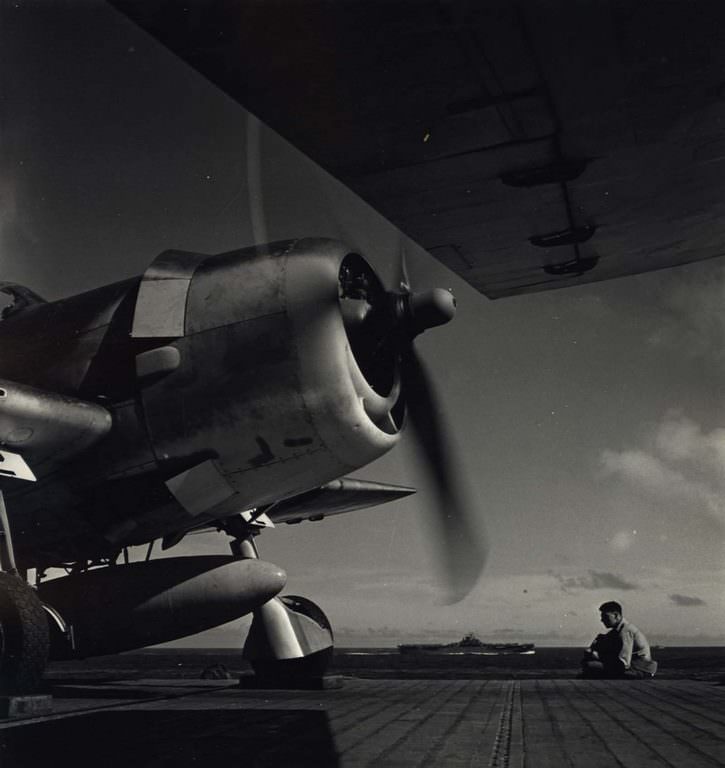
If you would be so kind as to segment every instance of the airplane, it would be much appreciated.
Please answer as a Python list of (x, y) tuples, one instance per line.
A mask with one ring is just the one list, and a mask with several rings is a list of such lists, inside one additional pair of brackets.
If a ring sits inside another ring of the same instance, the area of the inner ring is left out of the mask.
[[(428, 416), (438, 410), (412, 339), (453, 317), (456, 303), (446, 290), (413, 291), (401, 259), (394, 282), (385, 286), (365, 256), (341, 242), (301, 232), (298, 238), (213, 254), (168, 249), (142, 275), (50, 303), (14, 282), (0, 287), (11, 300), (0, 321), (2, 490), (7, 503), (0, 598), (3, 645), (0, 678), (3, 693), (37, 690), (47, 656), (62, 658), (125, 650), (180, 637), (252, 612), (245, 654), (259, 674), (286, 677), (323, 673), (332, 650), (332, 630), (322, 611), (305, 597), (278, 597), (286, 581), (282, 569), (258, 558), (254, 539), (273, 524), (320, 517), (402, 497), (413, 489), (350, 479), (351, 473), (396, 446), (406, 421), (415, 431), (440, 497), (439, 530), (455, 596), (468, 591), (485, 561), (486, 545), (470, 536), (472, 510), (459, 492), (444, 427)], [(653, 3), (547, 2), (292, 3), (194, 2), (185, 4), (110, 0), (114, 6), (361, 196), (440, 261), (490, 298), (561, 287), (723, 255), (717, 230), (723, 203), (720, 73), (725, 12), (716, 4)], [(189, 532), (213, 528), (232, 538), (232, 555), (150, 559), (154, 540), (170, 548)], [(147, 561), (118, 564), (126, 548), (148, 544)], [(69, 575), (45, 580), (44, 572), (61, 565)], [(22, 577), (28, 567), (40, 574), (34, 589)]]

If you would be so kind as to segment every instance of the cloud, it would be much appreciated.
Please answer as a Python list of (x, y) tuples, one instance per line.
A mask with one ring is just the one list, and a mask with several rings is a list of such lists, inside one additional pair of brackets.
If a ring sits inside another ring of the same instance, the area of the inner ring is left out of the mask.
[(652, 333), (649, 342), (655, 346), (669, 345), (691, 357), (702, 358), (722, 364), (725, 360), (725, 266), (715, 267), (709, 263), (695, 266), (687, 270), (673, 270), (661, 284), (657, 302), (660, 310), (657, 330)]
[(672, 594), (668, 597), (676, 606), (686, 607), (705, 606), (707, 603), (700, 598), (678, 594)]
[(561, 575), (556, 575), (563, 591), (576, 590), (587, 590), (610, 589), (628, 591), (640, 588), (635, 584), (627, 581), (623, 578), (617, 575), (612, 573), (590, 570), (586, 576), (570, 577), (565, 577)]
[(620, 552), (626, 551), (628, 549), (632, 546), (635, 540), (636, 532), (628, 530), (620, 530), (614, 534), (610, 540), (610, 547), (614, 550)]
[(699, 510), (725, 526), (725, 429), (718, 427), (706, 433), (696, 422), (678, 412), (670, 411), (650, 437), (646, 448), (625, 449), (620, 451), (604, 450), (599, 459), (605, 474), (619, 477), (658, 499), (675, 501), (691, 510)]
[(725, 465), (725, 428), (716, 428), (706, 433), (697, 423), (678, 411), (669, 411), (655, 434), (654, 444), (656, 450), (664, 460), (672, 462), (682, 462), (691, 466), (704, 466), (708, 472), (717, 473), (722, 478)]

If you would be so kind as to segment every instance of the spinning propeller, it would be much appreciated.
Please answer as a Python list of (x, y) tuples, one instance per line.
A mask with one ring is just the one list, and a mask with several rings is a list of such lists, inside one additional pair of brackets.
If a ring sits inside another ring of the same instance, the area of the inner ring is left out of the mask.
[(407, 421), (414, 436), (417, 454), (433, 481), (434, 503), (430, 508), (430, 527), (434, 532), (447, 581), (449, 602), (456, 602), (463, 598), (475, 584), (486, 560), (487, 546), (476, 518), (478, 507), (463, 475), (439, 405), (439, 401), (427, 371), (414, 346), (414, 339), (428, 329), (449, 322), (455, 314), (456, 300), (449, 291), (438, 288), (425, 292), (415, 292), (411, 289), (403, 255), (399, 265), (398, 290), (385, 291), (368, 284), (355, 288), (349, 296), (357, 301), (342, 302), (346, 328), (354, 345), (363, 350), (362, 359), (366, 375), (373, 385), (389, 387), (397, 400), (399, 387), (386, 381), (381, 371), (389, 369), (392, 360), (400, 374), (400, 401), (405, 405)]
[[(444, 421), (440, 416), (439, 402), (427, 372), (413, 345), (414, 338), (428, 329), (449, 322), (455, 315), (455, 299), (450, 292), (440, 288), (418, 293), (412, 291), (407, 271), (404, 250), (401, 244), (396, 290), (386, 291), (373, 273), (366, 273), (363, 260), (340, 277), (342, 291), (340, 304), (347, 333), (356, 352), (355, 356), (366, 378), (381, 396), (376, 402), (367, 404), (368, 414), (375, 420), (393, 419), (403, 423), (401, 404), (405, 406), (418, 455), (433, 481), (434, 507), (429, 515), (430, 529), (434, 531), (448, 587), (449, 602), (460, 601), (472, 588), (485, 564), (487, 545), (476, 519), (477, 505), (463, 475)], [(257, 242), (267, 242), (267, 231), (262, 192), (258, 120), (250, 116), (247, 134), (247, 178), (250, 195), (250, 215)]]

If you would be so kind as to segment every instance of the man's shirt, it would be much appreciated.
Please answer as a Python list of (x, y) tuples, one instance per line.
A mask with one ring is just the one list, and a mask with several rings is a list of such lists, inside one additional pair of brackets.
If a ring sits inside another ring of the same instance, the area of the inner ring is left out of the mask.
[(621, 648), (618, 657), (622, 662), (627, 670), (630, 668), (633, 657), (646, 661), (651, 661), (651, 653), (649, 644), (643, 632), (634, 625), (624, 619), (611, 631), (617, 633), (621, 639)]

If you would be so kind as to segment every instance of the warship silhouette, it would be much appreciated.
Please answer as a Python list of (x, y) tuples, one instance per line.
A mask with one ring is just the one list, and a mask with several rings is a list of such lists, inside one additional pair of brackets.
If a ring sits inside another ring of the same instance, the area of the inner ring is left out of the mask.
[(460, 641), (447, 644), (402, 644), (397, 646), (400, 653), (412, 653), (454, 655), (493, 655), (522, 654), (530, 655), (535, 653), (535, 645), (531, 643), (493, 643), (483, 642), (472, 633), (467, 633)]

